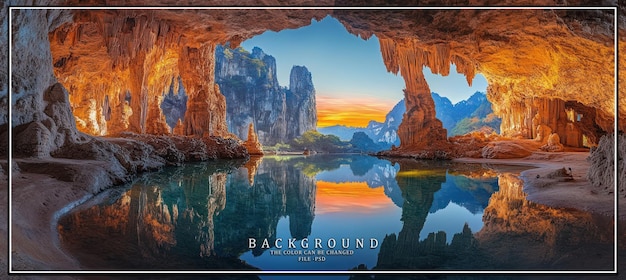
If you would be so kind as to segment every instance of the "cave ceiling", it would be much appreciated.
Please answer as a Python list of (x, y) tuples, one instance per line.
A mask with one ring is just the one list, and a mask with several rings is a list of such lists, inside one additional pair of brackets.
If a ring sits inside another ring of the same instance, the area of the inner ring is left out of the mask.
[[(449, 73), (451, 63), (455, 64), (458, 72), (466, 76), (469, 84), (476, 74), (483, 74), (489, 83), (488, 94), (495, 113), (504, 119), (502, 132), (512, 134), (523, 129), (532, 130), (529, 119), (543, 111), (529, 112), (526, 107), (537, 100), (575, 101), (594, 112), (594, 122), (605, 132), (612, 130), (615, 111), (613, 10), (495, 9), (421, 9), (386, 10), (340, 9), (168, 9), (140, 9), (69, 10), (73, 19), (50, 30), (49, 37), (55, 77), (68, 88), (74, 107), (92, 108), (77, 116), (80, 130), (102, 135), (121, 130), (132, 130), (145, 133), (165, 133), (164, 118), (158, 107), (162, 99), (162, 93), (175, 77), (181, 77), (190, 93), (190, 110), (180, 131), (185, 134), (226, 133), (222, 116), (193, 110), (194, 106), (218, 111), (222, 109), (219, 91), (213, 79), (214, 58), (212, 52), (216, 44), (229, 43), (233, 46), (267, 30), (277, 31), (305, 26), (328, 15), (335, 17), (352, 33), (366, 39), (374, 35), (380, 39), (381, 53), (388, 70), (403, 76), (406, 84), (407, 110), (404, 123), (432, 122), (418, 129), (428, 129), (433, 135), (443, 135), (430, 100), (418, 97), (430, 92), (421, 71), (425, 65), (434, 73), (445, 75)], [(66, 1), (65, 5), (141, 5), (140, 1)], [(618, 101), (620, 119), (626, 112), (626, 99)], [(122, 104), (128, 91), (133, 95), (128, 104)], [(175, 5), (177, 1), (161, 1), (159, 5)], [(109, 125), (110, 113), (118, 120)], [(415, 132), (404, 131), (412, 137), (420, 138)], [(338, 2), (327, 3), (307, 3), (332, 6)], [(279, 4), (270, 1), (262, 5)], [(147, 120), (157, 120), (150, 125)]]

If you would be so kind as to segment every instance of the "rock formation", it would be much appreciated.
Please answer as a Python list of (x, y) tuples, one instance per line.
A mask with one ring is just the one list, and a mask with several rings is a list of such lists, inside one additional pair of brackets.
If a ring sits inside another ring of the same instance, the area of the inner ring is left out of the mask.
[(126, 131), (138, 133), (165, 134), (170, 132), (161, 108), (164, 97), (176, 79), (181, 79), (188, 97), (187, 108), (183, 122), (185, 135), (226, 135), (224, 101), (213, 81), (214, 55), (215, 44), (208, 43), (196, 45), (178, 43), (180, 34), (173, 33), (167, 22), (143, 11), (118, 11), (113, 15), (85, 13), (76, 13), (74, 23), (64, 25), (53, 32), (50, 37), (55, 75), (72, 93), (70, 100), (74, 107), (79, 130), (94, 135), (106, 135)]
[(259, 137), (259, 142), (265, 145), (273, 145), (277, 143), (285, 143), (299, 136), (304, 132), (315, 128), (317, 124), (315, 101), (315, 93), (310, 74), (304, 67), (294, 66), (290, 77), (293, 84), (287, 89), (280, 86), (276, 78), (276, 61), (273, 57), (264, 53), (261, 49), (256, 47), (249, 53), (241, 48), (231, 49), (219, 45), (216, 49), (216, 81), (219, 85), (222, 93), (226, 97), (227, 111), (226, 120), (230, 131), (242, 139), (247, 138), (248, 124), (253, 123)]
[(501, 114), (503, 110), (508, 112), (504, 115), (517, 116), (513, 118), (506, 118), (502, 120), (501, 131), (503, 135), (513, 137), (518, 137), (546, 142), (550, 133), (555, 133), (559, 135), (561, 143), (571, 147), (595, 146), (602, 135), (607, 132), (600, 126), (611, 118), (594, 108), (590, 108), (582, 104), (578, 101), (564, 101), (559, 99), (537, 98), (530, 98), (513, 106), (504, 108), (500, 107), (496, 109), (496, 113)]
[[(405, 101), (407, 108), (402, 121), (398, 129), (398, 135), (400, 139), (400, 147), (405, 149), (420, 150), (429, 147), (438, 142), (447, 141), (447, 132), (443, 127), (441, 121), (436, 118), (435, 113), (434, 102), (431, 96), (431, 92), (422, 72), (422, 68), (430, 63), (430, 58), (428, 53), (423, 51), (413, 41), (409, 41), (398, 43), (392, 40), (384, 39), (380, 39), (381, 51), (388, 71), (397, 74), (399, 71), (404, 77), (406, 86), (405, 93)], [(446, 51), (445, 47), (442, 51)]]
[(313, 130), (317, 127), (317, 118), (315, 96), (315, 90), (312, 82), (312, 78), (311, 74), (305, 66), (295, 66), (291, 68), (289, 91), (292, 94), (288, 94), (286, 99), (287, 105), (287, 126), (293, 128), (287, 131), (287, 139), (293, 139), (308, 131)]
[(249, 125), (249, 129), (247, 134), (248, 138), (243, 144), (244, 147), (248, 150), (248, 154), (253, 155), (263, 155), (261, 144), (259, 143), (257, 135), (254, 130), (254, 126), (251, 122)]
[[(619, 133), (617, 138), (618, 144), (615, 143), (614, 135), (606, 135), (601, 138), (597, 147), (592, 148), (588, 160), (591, 165), (586, 176), (590, 183), (598, 190), (604, 193), (609, 193), (618, 191), (620, 198), (626, 197), (626, 172), (626, 168), (624, 164), (624, 158), (626, 158), (626, 138), (623, 133)], [(615, 174), (615, 158), (616, 153), (618, 157), (617, 161), (618, 163), (617, 174)], [(615, 177), (616, 175), (619, 183), (617, 190), (615, 190)], [(614, 151), (617, 145), (617, 153)]]
[(559, 135), (556, 133), (551, 133), (547, 138), (546, 144), (539, 148), (542, 150), (550, 152), (560, 152), (564, 151), (564, 147), (563, 144), (561, 144)]

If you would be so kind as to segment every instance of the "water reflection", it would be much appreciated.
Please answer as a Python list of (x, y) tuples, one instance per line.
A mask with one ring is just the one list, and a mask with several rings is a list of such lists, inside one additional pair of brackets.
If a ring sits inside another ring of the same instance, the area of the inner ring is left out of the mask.
[[(476, 263), (467, 264), (463, 260), (470, 255), (476, 255), (476, 241), (469, 227), (466, 223), (461, 232), (455, 234), (449, 244), (447, 240), (446, 231), (430, 232), (424, 240), (420, 241), (419, 237), (434, 201), (435, 195), (446, 181), (448, 166), (435, 166), (423, 162), (407, 161), (400, 162), (401, 167), (396, 177), (399, 186), (402, 191), (404, 202), (402, 209), (402, 215), (403, 227), (397, 235), (393, 233), (385, 237), (380, 250), (376, 270), (422, 270), (445, 269), (464, 269), (475, 268)], [(447, 199), (439, 198), (448, 203), (456, 198), (452, 196)]]
[(507, 173), (498, 175), (498, 179), (500, 190), (492, 195), (483, 217), (485, 227), (475, 235), (480, 244), (480, 248), (490, 256), (490, 263), (502, 269), (515, 269), (521, 267), (525, 269), (558, 270), (613, 270), (613, 223), (612, 218), (593, 215), (586, 212), (570, 209), (556, 209), (527, 201), (526, 195), (523, 191), (523, 181), (516, 176)]
[[(416, 270), (583, 269), (612, 269), (612, 221), (574, 210), (550, 208), (527, 202), (517, 175), (519, 169), (442, 162), (403, 160), (394, 162), (362, 155), (319, 155), (310, 157), (296, 156), (274, 156), (252, 159), (248, 162), (222, 161), (194, 164), (145, 175), (126, 189), (111, 191), (69, 213), (59, 221), (59, 234), (63, 245), (88, 269), (199, 270), (347, 270), (354, 269), (393, 270)], [(342, 238), (376, 240), (376, 248), (356, 248), (353, 241), (349, 249), (355, 251), (349, 256), (326, 256), (324, 261), (305, 261), (297, 256), (275, 255), (275, 244), (292, 240), (336, 239), (339, 243)], [(250, 238), (273, 245), (266, 248), (248, 245)], [(580, 265), (580, 261), (591, 256), (595, 258)]]

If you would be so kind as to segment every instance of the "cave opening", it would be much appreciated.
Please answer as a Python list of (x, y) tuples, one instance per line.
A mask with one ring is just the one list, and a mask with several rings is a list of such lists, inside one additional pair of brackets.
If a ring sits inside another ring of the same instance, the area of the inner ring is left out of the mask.
[[(239, 23), (220, 27), (229, 32), (208, 28), (199, 36), (196, 30), (190, 32), (197, 41), (190, 44), (180, 42), (184, 20), (174, 17), (162, 20), (142, 12), (130, 10), (110, 14), (108, 21), (101, 21), (96, 12), (81, 12), (77, 23), (61, 25), (49, 34), (55, 74), (65, 86), (71, 89), (70, 101), (73, 106), (78, 129), (93, 135), (112, 135), (125, 131), (153, 134), (212, 135), (247, 137), (248, 124), (252, 122), (261, 142), (275, 144), (287, 139), (269, 140), (272, 134), (288, 134), (280, 127), (258, 128), (281, 117), (287, 123), (288, 115), (270, 117), (271, 112), (265, 111), (243, 118), (247, 123), (236, 129), (232, 129), (232, 120), (221, 112), (224, 93), (215, 82), (216, 67), (215, 54), (219, 44), (229, 42), (254, 52), (255, 40), (272, 31), (299, 32), (316, 24), (333, 24), (337, 27), (323, 37), (296, 35), (288, 41), (275, 40), (278, 51), (261, 44), (262, 52), (276, 56), (289, 53), (315, 61), (292, 64), (309, 66), (316, 92), (316, 129), (337, 125), (364, 127), (371, 121), (382, 123), (396, 102), (407, 96), (404, 115), (398, 138), (404, 139), (404, 145), (418, 149), (439, 142), (447, 142), (449, 137), (459, 134), (445, 124), (445, 117), (432, 106), (429, 94), (435, 92), (447, 97), (430, 77), (440, 74), (449, 78), (456, 71), (469, 82), (482, 77), (478, 72), (486, 72), (488, 79), (483, 78), (487, 98), (492, 103), (496, 103), (489, 121), (502, 117), (499, 127), (492, 130), (504, 137), (546, 140), (549, 134), (559, 134), (559, 141), (566, 146), (579, 147), (593, 146), (607, 130), (609, 115), (603, 110), (594, 111), (587, 101), (577, 105), (573, 117), (568, 116), (572, 99), (562, 96), (549, 97), (551, 91), (541, 92), (545, 83), (555, 84), (553, 80), (561, 74), (552, 68), (547, 69), (546, 81), (524, 84), (526, 69), (538, 68), (532, 65), (510, 71), (512, 78), (503, 73), (492, 64), (501, 53), (493, 48), (479, 48), (471, 42), (500, 42), (502, 38), (488, 34), (466, 35), (471, 31), (462, 29), (439, 30), (423, 21), (410, 36), (400, 23), (395, 33), (373, 23), (378, 16), (364, 11), (352, 13), (344, 11), (307, 11), (302, 15), (291, 15), (298, 23), (272, 28), (261, 26), (247, 33)], [(369, 46), (377, 54), (367, 56), (377, 59), (377, 67), (371, 66), (358, 56), (348, 57), (345, 53), (360, 54), (360, 49), (344, 42), (336, 31)], [(326, 76), (344, 80), (336, 84), (351, 86), (363, 84), (364, 90), (324, 88), (329, 83), (316, 81)], [(558, 50), (546, 50), (533, 47), (528, 50), (539, 58), (559, 56)], [(313, 52), (297, 47), (299, 43), (315, 46), (319, 42), (326, 42), (330, 47)], [(335, 66), (314, 70), (320, 62), (319, 56), (334, 58)], [(378, 76), (394, 80), (390, 83), (359, 72), (371, 68), (382, 70)], [(285, 72), (277, 69), (276, 79), (283, 87), (288, 84)], [(221, 15), (216, 19), (232, 17), (236, 12), (210, 11)], [(460, 32), (465, 41), (449, 38), (448, 32)], [(497, 67), (514, 63), (507, 58), (495, 63)], [(425, 11), (392, 12), (424, 16)], [(462, 123), (467, 127), (478, 121), (475, 117)], [(276, 67), (290, 65), (277, 58)], [(97, 49), (88, 56), (79, 50)], [(294, 136), (311, 127), (300, 126)], [(344, 70), (343, 65), (359, 65), (355, 68)], [(444, 88), (451, 88), (450, 80), (445, 80)], [(102, 31), (116, 36), (97, 36)], [(417, 40), (415, 33), (425, 38), (424, 42)], [(529, 61), (543, 67), (539, 59)], [(82, 72), (78, 77), (73, 75), (79, 67)], [(538, 17), (554, 16), (549, 14), (532, 15)], [(348, 118), (358, 118), (360, 122), (351, 122)], [(351, 78), (361, 82), (348, 83)], [(102, 74), (105, 69), (111, 74)]]
[(316, 127), (320, 128), (338, 125), (344, 125), (348, 127), (365, 127), (371, 119), (383, 123), (385, 114), (404, 97), (402, 90), (405, 86), (402, 78), (386, 71), (380, 52), (380, 48), (377, 37), (363, 38), (349, 33), (341, 22), (329, 15), (320, 20), (311, 20), (310, 24), (296, 29), (286, 29), (278, 32), (267, 31), (242, 42), (241, 46), (249, 50), (258, 47), (276, 59), (277, 79), (281, 85), (289, 86), (291, 67), (298, 64), (305, 67), (311, 72), (316, 98), (318, 123)]
[[(313, 77), (313, 84), (315, 88), (317, 116), (317, 131), (338, 136), (341, 140), (348, 141), (352, 138), (354, 132), (363, 131), (373, 140), (395, 145), (400, 145), (397, 135), (398, 126), (406, 109), (404, 98), (405, 81), (400, 75), (389, 73), (382, 58), (380, 42), (376, 35), (367, 38), (349, 33), (345, 26), (332, 16), (328, 15), (319, 21), (311, 20), (311, 24), (297, 29), (282, 30), (277, 32), (267, 31), (242, 42), (240, 46), (247, 50), (256, 51), (275, 58), (276, 78), (281, 85), (288, 85), (291, 65), (301, 65), (308, 67)], [(454, 63), (450, 63), (448, 75), (435, 74), (425, 65), (423, 69), (424, 75), (433, 93), (433, 98), (437, 97), (435, 110), (438, 118), (445, 118), (444, 127), (448, 129), (449, 135), (463, 134), (483, 128), (484, 118), (491, 112), (490, 105), (485, 97), (487, 82), (483, 76), (478, 74), (470, 81), (463, 75), (458, 73)], [(238, 123), (238, 129), (231, 129), (232, 121), (228, 119), (230, 131), (245, 139), (247, 123)], [(256, 130), (264, 134), (267, 129), (258, 127), (257, 119), (247, 114), (247, 121), (253, 122)], [(489, 131), (499, 131), (499, 123), (496, 116), (494, 120)], [(235, 77), (231, 77), (231, 81), (220, 83), (222, 92), (232, 84)], [(482, 105), (480, 119), (470, 115)], [(229, 51), (226, 57), (232, 59), (233, 52)], [(458, 122), (459, 129), (454, 129)], [(219, 65), (220, 59), (219, 55), (217, 59)]]
[(161, 103), (160, 107), (165, 117), (167, 125), (170, 129), (170, 133), (173, 133), (174, 128), (178, 125), (184, 121), (184, 117), (187, 109), (187, 97), (184, 86), (180, 77), (177, 77), (175, 80), (173, 77), (168, 91), (164, 95), (164, 97)]

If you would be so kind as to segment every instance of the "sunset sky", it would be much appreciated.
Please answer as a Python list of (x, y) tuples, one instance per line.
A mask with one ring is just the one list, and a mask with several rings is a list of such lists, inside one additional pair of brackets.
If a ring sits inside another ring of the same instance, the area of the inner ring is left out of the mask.
[[(247, 51), (258, 45), (266, 53), (276, 58), (278, 80), (281, 86), (289, 86), (289, 75), (293, 65), (305, 65), (311, 73), (316, 92), (318, 127), (324, 127), (339, 124), (364, 127), (371, 120), (383, 121), (385, 116), (403, 97), (404, 81), (402, 77), (387, 72), (381, 56), (378, 40), (375, 36), (366, 41), (347, 32), (341, 23), (331, 17), (327, 17), (319, 22), (313, 20), (311, 25), (297, 29), (285, 30), (278, 32), (269, 31), (245, 41), (241, 44)], [(432, 91), (449, 98), (453, 103), (466, 99), (477, 91), (486, 91), (487, 81), (480, 74), (474, 79), (472, 88), (468, 87), (464, 76), (456, 73), (456, 68), (452, 64), (450, 76), (444, 77), (432, 74), (426, 67), (424, 73)]]

